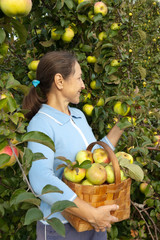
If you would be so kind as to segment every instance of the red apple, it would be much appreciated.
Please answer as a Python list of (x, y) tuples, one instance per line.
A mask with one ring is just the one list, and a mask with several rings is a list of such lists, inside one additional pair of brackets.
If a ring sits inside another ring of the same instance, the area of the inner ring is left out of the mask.
[(77, 160), (79, 164), (80, 164), (86, 160), (91, 160), (89, 161), (93, 162), (93, 159), (92, 152), (91, 152), (87, 150), (82, 150), (78, 152), (76, 156), (76, 162)]
[(97, 148), (99, 149), (94, 149), (93, 154), (93, 159), (95, 163), (100, 163), (104, 162), (105, 163), (109, 163), (110, 161), (109, 156), (108, 158), (108, 154), (104, 149), (100, 148)]
[(86, 170), (86, 177), (89, 181), (90, 182), (95, 185), (100, 185), (104, 183), (106, 181), (107, 175), (105, 168), (100, 164), (98, 163), (93, 163), (90, 168)]
[[(10, 146), (5, 146), (4, 148), (0, 150), (0, 154), (6, 154), (12, 157), (10, 159), (7, 163), (4, 164), (0, 167), (1, 169), (7, 167), (7, 166), (11, 166), (15, 164), (16, 160), (16, 157), (14, 155)], [(17, 148), (15, 147), (13, 147), (13, 149), (17, 157), (18, 157), (19, 154)]]
[(70, 169), (69, 167), (65, 167), (64, 171), (64, 175), (66, 179), (72, 182), (79, 183), (77, 182), (83, 181), (81, 180), (85, 177), (86, 171), (86, 170), (82, 168), (76, 168)]

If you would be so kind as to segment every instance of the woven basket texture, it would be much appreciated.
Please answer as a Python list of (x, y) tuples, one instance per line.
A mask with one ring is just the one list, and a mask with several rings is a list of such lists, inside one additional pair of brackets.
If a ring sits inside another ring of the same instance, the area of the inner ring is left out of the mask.
[[(121, 221), (129, 218), (130, 216), (130, 195), (131, 179), (129, 178), (121, 182), (120, 169), (117, 158), (116, 157), (114, 153), (108, 145), (103, 142), (99, 141), (90, 144), (87, 148), (87, 150), (91, 151), (93, 147), (93, 146), (97, 144), (102, 146), (108, 153), (108, 154), (113, 166), (115, 177), (115, 183), (113, 184), (91, 185), (83, 185), (76, 183), (75, 183), (68, 181), (63, 175), (63, 181), (76, 193), (79, 198), (85, 201), (94, 207), (100, 207), (100, 206), (116, 204), (119, 205), (119, 209), (111, 213), (113, 215), (119, 219), (119, 221)], [(77, 231), (77, 232), (81, 232), (93, 229), (93, 228), (89, 222), (84, 221), (84, 220), (65, 211), (62, 214)]]

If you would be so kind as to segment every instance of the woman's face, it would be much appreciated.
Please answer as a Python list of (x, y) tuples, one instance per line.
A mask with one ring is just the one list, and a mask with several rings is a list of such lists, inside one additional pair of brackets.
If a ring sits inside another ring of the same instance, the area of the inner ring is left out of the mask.
[(79, 102), (79, 101), (81, 90), (83, 90), (85, 87), (84, 83), (82, 79), (82, 73), (81, 68), (78, 62), (76, 62), (74, 67), (74, 71), (68, 78), (64, 80), (63, 91), (63, 95), (68, 103), (78, 104)]

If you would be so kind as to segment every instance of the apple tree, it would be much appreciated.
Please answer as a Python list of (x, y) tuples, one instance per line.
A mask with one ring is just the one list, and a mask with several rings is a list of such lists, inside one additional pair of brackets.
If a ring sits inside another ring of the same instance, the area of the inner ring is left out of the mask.
[(103, 0), (102, 12), (97, 7), (95, 0), (33, 0), (31, 12), (26, 16), (7, 16), (1, 9), (0, 14), (0, 69), (1, 79), (0, 84), (1, 98), (0, 102), (1, 116), (1, 145), (1, 149), (8, 144), (13, 144), (12, 140), (17, 140), (16, 144), (20, 152), (19, 163), (0, 171), (1, 183), (0, 187), (1, 201), (0, 210), (1, 214), (0, 223), (1, 234), (7, 239), (14, 239), (13, 232), (17, 234), (15, 239), (22, 239), (25, 231), (25, 239), (35, 239), (35, 234), (32, 229), (35, 225), (35, 221), (24, 227), (25, 214), (32, 204), (27, 201), (17, 205), (15, 199), (16, 189), (28, 190), (28, 186), (22, 176), (22, 172), (19, 166), (22, 165), (23, 175), (27, 177), (29, 168), (34, 157), (25, 163), (28, 152), (26, 145), (27, 141), (23, 142), (23, 137), (26, 133), (27, 121), (24, 117), (24, 111), (22, 107), (22, 100), (36, 76), (36, 65), (42, 56), (48, 51), (61, 50), (67, 50), (75, 52), (82, 69), (84, 82), (86, 87), (81, 96), (81, 102), (77, 107), (84, 111), (97, 139), (99, 139), (108, 133), (111, 127), (117, 122), (121, 128), (125, 129), (124, 133), (116, 148), (116, 152), (122, 150), (132, 155), (135, 163), (143, 168), (145, 174), (144, 181), (146, 188), (142, 190), (141, 183), (136, 181), (132, 182), (131, 197), (132, 202), (130, 219), (113, 225), (108, 234), (108, 239), (159, 239), (160, 233), (160, 186), (159, 173), (160, 169), (159, 138), (160, 133), (159, 122), (159, 101), (160, 83), (159, 79), (160, 73), (159, 63), (160, 55), (160, 5), (158, 1), (149, 0), (123, 1)]

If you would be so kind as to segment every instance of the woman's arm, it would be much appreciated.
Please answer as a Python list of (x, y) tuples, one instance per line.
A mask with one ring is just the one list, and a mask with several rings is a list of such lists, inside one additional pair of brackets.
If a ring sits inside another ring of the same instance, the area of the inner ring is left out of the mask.
[(74, 208), (68, 208), (63, 212), (68, 212), (74, 215), (79, 217), (88, 222), (93, 226), (96, 231), (102, 231), (107, 228), (110, 228), (112, 223), (118, 221), (118, 219), (110, 214), (111, 210), (112, 211), (118, 210), (119, 206), (114, 204), (114, 205), (103, 206), (96, 208), (92, 207), (91, 205), (86, 202), (82, 200), (78, 197), (76, 197), (74, 201), (74, 202), (77, 206), (77, 208), (73, 207)]
[(123, 134), (124, 130), (122, 130), (117, 126), (118, 122), (110, 131), (107, 135), (107, 137), (114, 147), (116, 147), (116, 145), (122, 134)]

